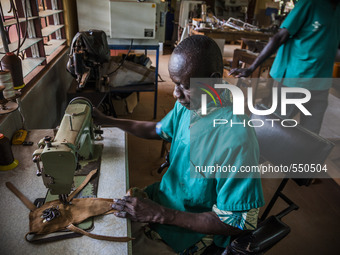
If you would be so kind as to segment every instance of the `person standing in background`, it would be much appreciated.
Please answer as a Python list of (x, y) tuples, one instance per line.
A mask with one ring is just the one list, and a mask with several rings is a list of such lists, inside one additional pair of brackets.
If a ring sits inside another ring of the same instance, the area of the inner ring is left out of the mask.
[[(299, 0), (292, 11), (288, 15), (282, 24), (279, 32), (275, 34), (260, 54), (249, 68), (237, 68), (232, 70), (229, 74), (238, 77), (247, 77), (268, 58), (277, 51), (276, 57), (271, 69), (270, 74), (273, 78), (279, 82), (279, 96), (282, 87), (286, 86), (291, 87), (300, 87), (308, 89), (311, 93), (311, 99), (305, 105), (312, 115), (308, 116), (300, 115), (300, 124), (311, 131), (319, 134), (322, 122), (328, 103), (328, 94), (332, 83), (330, 79), (332, 75), (333, 66), (337, 50), (340, 45), (340, 0)], [(287, 105), (287, 113), (284, 117), (292, 118), (298, 113), (298, 109), (292, 105)], [(300, 93), (289, 93), (287, 98), (298, 98), (302, 96)], [(313, 79), (315, 78), (324, 78), (322, 79)]]

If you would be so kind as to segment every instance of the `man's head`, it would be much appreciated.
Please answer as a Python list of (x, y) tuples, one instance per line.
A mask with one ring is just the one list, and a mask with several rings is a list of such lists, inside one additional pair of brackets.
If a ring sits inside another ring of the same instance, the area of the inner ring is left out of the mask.
[(190, 105), (190, 78), (217, 78), (222, 77), (223, 71), (223, 60), (221, 52), (218, 46), (211, 38), (205, 36), (195, 35), (189, 37), (181, 42), (174, 50), (170, 58), (168, 70), (171, 78), (175, 84), (175, 88), (173, 94), (176, 99), (184, 106), (189, 109)]

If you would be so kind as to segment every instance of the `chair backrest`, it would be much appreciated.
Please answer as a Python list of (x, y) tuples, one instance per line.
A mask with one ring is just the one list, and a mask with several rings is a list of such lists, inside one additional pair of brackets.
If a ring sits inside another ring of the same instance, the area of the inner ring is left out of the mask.
[[(291, 164), (323, 164), (335, 144), (311, 132), (299, 125), (292, 127), (284, 127), (282, 124), (283, 119), (279, 116), (275, 114), (264, 116), (252, 114), (250, 118), (255, 123), (264, 123), (259, 127), (254, 127), (256, 132), (260, 148), (261, 157), (275, 165), (281, 165), (288, 166)], [(244, 233), (234, 239), (224, 252), (223, 255), (261, 255), (272, 247), (287, 235), (290, 231), (290, 227), (281, 221), (281, 218), (294, 210), (298, 210), (298, 206), (286, 196), (282, 192), (289, 179), (285, 178), (282, 181), (261, 217), (260, 222), (256, 230)], [(289, 206), (278, 214), (268, 217), (269, 213), (279, 197), (283, 199)], [(294, 178), (293, 180), (299, 185), (309, 185), (311, 179)], [(257, 105), (256, 109), (263, 110), (269, 109), (263, 105)], [(287, 121), (284, 121), (284, 125), (289, 125)]]
[[(284, 166), (289, 166), (292, 164), (316, 164), (323, 165), (334, 145), (333, 143), (310, 131), (299, 125), (292, 127), (284, 127), (287, 126), (293, 126), (294, 123), (284, 119), (276, 114), (274, 112), (273, 114), (264, 116), (252, 114), (250, 118), (255, 124), (255, 120), (261, 120), (264, 124), (260, 127), (255, 127), (255, 131), (258, 139), (261, 157), (277, 166), (283, 165)], [(255, 109), (264, 110), (268, 109), (265, 105), (257, 105)], [(256, 121), (256, 125), (259, 125), (260, 121)]]

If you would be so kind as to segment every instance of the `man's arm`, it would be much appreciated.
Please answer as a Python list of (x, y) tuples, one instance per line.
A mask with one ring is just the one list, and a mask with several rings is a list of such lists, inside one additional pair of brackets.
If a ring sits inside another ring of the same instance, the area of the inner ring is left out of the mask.
[(259, 66), (268, 58), (278, 50), (278, 48), (288, 40), (290, 35), (287, 29), (283, 28), (282, 28), (275, 34), (252, 64), (249, 68), (236, 68), (231, 70), (229, 74), (229, 75), (233, 75), (236, 77), (247, 77), (251, 75), (254, 71)]
[(119, 119), (108, 116), (107, 116), (102, 113), (97, 109), (94, 109), (93, 114), (94, 122), (97, 124), (116, 127), (124, 131), (141, 138), (150, 139), (161, 139), (161, 138), (156, 132), (156, 127), (157, 123), (156, 122), (146, 121), (139, 121), (124, 119)]
[(149, 223), (155, 223), (173, 225), (191, 230), (199, 233), (217, 235), (236, 235), (243, 231), (222, 222), (214, 212), (194, 213), (180, 211), (164, 207), (156, 203), (149, 199), (144, 199), (127, 196), (122, 199), (116, 199), (112, 207), (118, 211), (114, 214), (118, 217), (128, 218), (134, 221)]

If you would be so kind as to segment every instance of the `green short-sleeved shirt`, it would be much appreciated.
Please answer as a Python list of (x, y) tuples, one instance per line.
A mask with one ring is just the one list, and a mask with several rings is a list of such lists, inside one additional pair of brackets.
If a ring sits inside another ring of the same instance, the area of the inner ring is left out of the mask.
[[(281, 28), (285, 28), (289, 31), (290, 39), (278, 49), (277, 55), (271, 69), (270, 75), (275, 79), (288, 78), (331, 78), (337, 49), (340, 43), (340, 3), (335, 10), (329, 0), (299, 0), (295, 7), (282, 23)], [(329, 79), (318, 80), (317, 82), (309, 82), (308, 79), (303, 79), (299, 82), (287, 81), (286, 86), (303, 87), (312, 90), (325, 90), (330, 88), (331, 84)]]
[[(190, 125), (190, 111), (177, 102), (173, 109), (157, 126), (157, 132), (162, 138), (171, 142), (170, 157), (171, 164), (162, 179), (161, 183), (156, 183), (146, 188), (149, 197), (156, 202), (166, 207), (182, 211), (198, 213), (212, 211), (214, 204), (219, 210), (232, 211), (243, 211), (258, 208), (264, 205), (261, 182), (260, 178), (250, 178), (246, 179), (236, 178), (192, 178), (189, 171), (197, 164), (205, 164), (234, 165), (238, 168), (242, 165), (258, 165), (259, 149), (254, 130), (248, 127), (232, 127), (224, 126), (213, 128), (211, 120), (224, 118), (231, 119), (235, 122), (241, 122), (248, 117), (242, 116), (233, 116), (231, 106), (221, 108), (206, 116), (197, 120), (194, 125)], [(152, 228), (161, 236), (163, 240), (177, 252), (182, 251), (199, 241), (205, 235), (174, 226), (153, 224)], [(229, 240), (220, 236), (215, 236), (215, 243), (223, 248)], [(190, 151), (196, 155), (190, 156)], [(190, 141), (190, 132), (192, 132), (191, 137), (192, 141)]]

